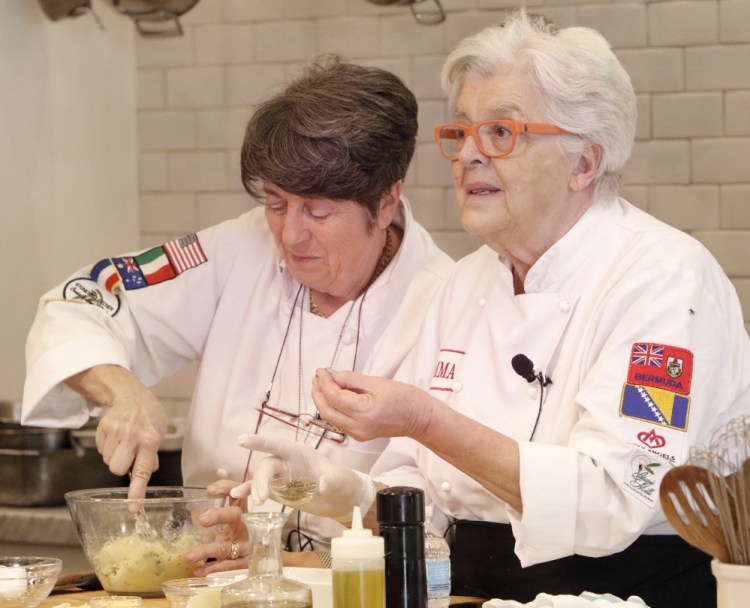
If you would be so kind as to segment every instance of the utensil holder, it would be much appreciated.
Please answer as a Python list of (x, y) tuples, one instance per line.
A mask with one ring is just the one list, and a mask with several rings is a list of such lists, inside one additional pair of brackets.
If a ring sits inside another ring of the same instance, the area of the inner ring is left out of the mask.
[(750, 604), (750, 565), (730, 564), (724, 563), (714, 558), (711, 563), (712, 571), (717, 581), (717, 608), (747, 608)]

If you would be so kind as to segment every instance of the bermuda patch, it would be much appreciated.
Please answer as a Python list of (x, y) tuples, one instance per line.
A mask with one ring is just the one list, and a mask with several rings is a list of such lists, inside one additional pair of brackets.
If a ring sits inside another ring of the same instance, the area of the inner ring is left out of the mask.
[(117, 289), (134, 290), (157, 284), (174, 278), (187, 270), (198, 266), (206, 262), (207, 258), (196, 234), (191, 234), (133, 256), (126, 256), (103, 259), (95, 264), (91, 271), (91, 279), (113, 294)]
[(449, 349), (441, 349), (436, 363), (431, 382), (430, 390), (445, 391), (453, 392), (456, 385), (456, 370), (465, 355), (464, 351)]
[(120, 300), (118, 296), (104, 289), (97, 283), (91, 279), (86, 277), (71, 279), (63, 288), (63, 297), (67, 300), (77, 300), (96, 307), (100, 309), (110, 316), (115, 316), (120, 308)]
[(688, 421), (690, 402), (690, 398), (670, 391), (644, 386), (625, 384), (623, 389), (620, 408), (620, 414), (626, 417), (682, 431), (686, 431), (688, 427)]
[(627, 383), (633, 385), (640, 385), (663, 389), (684, 395), (689, 395), (691, 386), (693, 362), (693, 354), (688, 350), (672, 346), (649, 343), (635, 343), (632, 347), (628, 371)]

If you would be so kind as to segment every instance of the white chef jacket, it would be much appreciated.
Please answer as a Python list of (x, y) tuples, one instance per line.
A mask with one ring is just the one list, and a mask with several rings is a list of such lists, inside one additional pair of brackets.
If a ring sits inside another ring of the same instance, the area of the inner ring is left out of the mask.
[[(119, 289), (114, 295), (90, 279), (92, 268), (84, 268), (43, 297), (27, 342), (27, 371), (23, 407), (23, 424), (78, 428), (97, 409), (63, 383), (67, 377), (99, 364), (117, 364), (130, 370), (150, 386), (196, 360), (200, 361), (184, 439), (182, 464), (184, 484), (201, 486), (216, 480), (218, 468), (226, 470), (232, 479), (242, 479), (249, 452), (237, 445), (237, 436), (255, 431), (259, 408), (269, 387), (276, 362), (280, 361), (268, 405), (292, 412), (317, 412), (310, 396), (311, 380), (317, 368), (353, 369), (356, 348), (356, 369), (368, 374), (392, 376), (417, 338), (426, 306), (453, 263), (414, 219), (407, 200), (403, 198), (395, 221), (405, 229), (404, 239), (394, 259), (368, 289), (365, 297), (346, 305), (326, 319), (310, 313), (308, 294), (284, 269), (261, 207), (196, 234), (206, 259), (172, 278), (140, 289)], [(324, 440), (318, 448), (330, 458), (366, 473), (388, 441), (358, 442), (348, 437), (343, 445)], [(311, 517), (300, 527), (325, 542), (341, 532), (338, 523)], [(260, 432), (276, 433), (313, 444), (315, 439), (264, 416)], [(299, 296), (291, 321), (292, 307), (298, 292)], [(253, 463), (266, 455), (255, 453)]]
[[(516, 552), (523, 567), (569, 555), (601, 556), (622, 550), (643, 533), (675, 533), (666, 523), (658, 501), (658, 483), (670, 466), (684, 462), (692, 445), (706, 445), (712, 431), (737, 415), (750, 413), (748, 339), (736, 292), (714, 258), (693, 238), (652, 218), (620, 198), (596, 202), (569, 232), (540, 257), (526, 277), (524, 294), (515, 295), (510, 265), (487, 246), (459, 261), (429, 308), (418, 345), (396, 377), (414, 383), (462, 413), (518, 441), (520, 452), (520, 484), (524, 514), (519, 514), (466, 475), (409, 438), (394, 439), (375, 464), (371, 475), (386, 484), (420, 486), (448, 520), (453, 518), (511, 523), (516, 541)], [(511, 360), (522, 353), (534, 363), (534, 372), (553, 381), (545, 389), (540, 419), (533, 441), (529, 441), (539, 410), (541, 380), (530, 383), (512, 370)]]

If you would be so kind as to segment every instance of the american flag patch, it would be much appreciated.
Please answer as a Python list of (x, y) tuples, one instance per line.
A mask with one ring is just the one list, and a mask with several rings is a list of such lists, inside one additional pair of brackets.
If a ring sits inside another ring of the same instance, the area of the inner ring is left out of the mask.
[(163, 246), (172, 265), (176, 273), (179, 274), (191, 268), (193, 268), (207, 261), (206, 255), (203, 251), (196, 234), (192, 234), (166, 243)]

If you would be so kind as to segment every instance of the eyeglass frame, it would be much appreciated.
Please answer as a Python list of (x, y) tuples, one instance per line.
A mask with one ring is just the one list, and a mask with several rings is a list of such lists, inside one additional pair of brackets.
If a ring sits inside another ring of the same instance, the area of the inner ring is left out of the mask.
[[(326, 439), (338, 444), (342, 444), (346, 441), (347, 435), (341, 430), (320, 417), (319, 413), (314, 414), (306, 413), (295, 413), (268, 405), (267, 401), (263, 401), (260, 407), (255, 408), (260, 414), (256, 426), (256, 435), (260, 428), (262, 421), (263, 415), (285, 424), (300, 431), (311, 434), (321, 439)], [(307, 423), (307, 427), (301, 426), (301, 418), (308, 416), (312, 419)], [(321, 433), (313, 432), (309, 427), (314, 426), (321, 430)], [(296, 423), (291, 420), (286, 420), (279, 415), (287, 416), (292, 419), (297, 419)]]
[[(460, 150), (454, 156), (449, 156), (445, 153), (441, 141), (448, 138), (441, 138), (441, 131), (447, 127), (454, 127), (462, 129), (467, 135), (473, 138), (478, 150), (485, 156), (489, 158), (499, 158), (507, 156), (515, 149), (517, 135), (522, 134), (557, 135), (573, 135), (573, 133), (548, 123), (526, 123), (519, 121), (500, 119), (492, 119), (469, 126), (458, 123), (448, 123), (437, 126), (434, 131), (437, 145), (441, 155), (445, 159), (451, 161), (459, 159)], [(512, 137), (510, 148), (505, 152), (497, 154), (490, 154), (484, 148), (478, 135), (478, 130), (488, 124), (500, 124), (508, 127)]]

